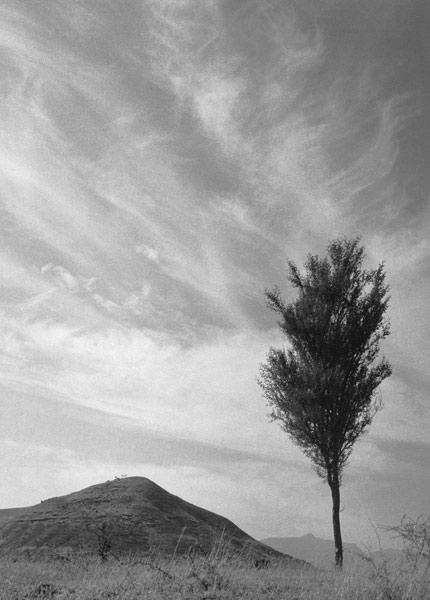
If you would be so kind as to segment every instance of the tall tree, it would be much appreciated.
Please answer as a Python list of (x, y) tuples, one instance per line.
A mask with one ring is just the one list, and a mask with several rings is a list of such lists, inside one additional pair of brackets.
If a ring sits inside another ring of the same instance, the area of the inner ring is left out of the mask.
[(297, 300), (289, 304), (284, 303), (277, 288), (265, 292), (268, 306), (281, 315), (280, 328), (287, 337), (290, 345), (288, 350), (271, 348), (265, 364), (261, 366), (259, 383), (272, 410), (271, 418), (280, 422), (282, 428), (311, 460), (319, 476), (326, 479), (331, 491), (333, 507), (332, 516), (336, 566), (343, 567), (343, 551), (340, 521), (340, 489), (343, 471), (356, 441), (367, 429), (381, 404), (374, 394), (380, 383), (391, 374), (391, 365), (383, 358), (376, 363), (381, 341), (390, 333), (389, 323), (384, 317), (388, 302), (383, 263), (371, 271), (363, 268), (365, 254), (359, 238), (351, 240), (340, 239), (330, 242), (327, 257), (308, 256), (304, 273), (300, 273), (295, 264), (289, 261), (289, 281), (298, 292)]

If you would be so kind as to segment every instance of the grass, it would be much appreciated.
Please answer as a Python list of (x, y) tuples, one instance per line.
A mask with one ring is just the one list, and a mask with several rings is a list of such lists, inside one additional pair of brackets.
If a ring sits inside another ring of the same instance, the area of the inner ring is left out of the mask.
[(209, 556), (165, 559), (156, 556), (148, 557), (130, 557), (119, 560), (112, 558), (102, 563), (97, 557), (78, 555), (66, 561), (55, 560), (5, 559), (0, 560), (0, 600), (64, 599), (83, 600), (183, 600), (228, 600), (232, 599), (285, 600), (424, 600), (430, 598), (430, 583), (427, 572), (409, 568), (407, 563), (390, 573), (385, 565), (357, 565), (341, 572), (287, 567), (281, 564), (271, 564), (268, 568), (258, 569), (238, 555), (234, 558), (216, 548)]

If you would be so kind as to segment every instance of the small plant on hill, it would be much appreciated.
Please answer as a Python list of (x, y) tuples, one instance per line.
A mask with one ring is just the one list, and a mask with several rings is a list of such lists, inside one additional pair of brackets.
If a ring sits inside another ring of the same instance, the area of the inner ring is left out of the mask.
[(106, 561), (112, 548), (112, 535), (107, 521), (103, 521), (100, 525), (96, 525), (94, 529), (95, 534), (97, 538), (97, 553), (102, 562)]
[(107, 561), (109, 555), (113, 555), (112, 551), (114, 531), (114, 524), (112, 519), (102, 513), (97, 505), (95, 505), (88, 501), (81, 501), (83, 515), (87, 530), (91, 533), (94, 541), (96, 553), (102, 562)]
[(394, 527), (385, 528), (397, 536), (402, 541), (405, 554), (414, 572), (419, 570), (423, 574), (427, 574), (430, 570), (430, 516), (420, 515), (418, 518), (414, 519), (404, 515), (399, 525)]

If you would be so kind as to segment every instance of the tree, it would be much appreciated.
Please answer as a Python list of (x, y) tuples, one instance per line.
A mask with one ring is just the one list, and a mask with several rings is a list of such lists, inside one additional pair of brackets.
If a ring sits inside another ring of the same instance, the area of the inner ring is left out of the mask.
[(330, 242), (326, 258), (309, 255), (302, 275), (293, 262), (289, 262), (289, 281), (298, 291), (298, 298), (290, 304), (284, 304), (278, 288), (266, 292), (267, 305), (282, 316), (279, 326), (290, 342), (289, 350), (271, 348), (265, 364), (261, 366), (259, 383), (272, 410), (270, 417), (280, 423), (282, 428), (312, 461), (318, 475), (327, 481), (331, 491), (333, 507), (332, 516), (336, 565), (342, 568), (343, 552), (340, 522), (340, 490), (343, 472), (356, 441), (367, 429), (381, 404), (374, 394), (380, 383), (391, 374), (391, 366), (384, 358), (375, 363), (382, 341), (390, 332), (389, 323), (384, 317), (388, 302), (383, 263), (375, 270), (363, 269), (365, 254), (359, 238), (351, 240), (340, 239)]

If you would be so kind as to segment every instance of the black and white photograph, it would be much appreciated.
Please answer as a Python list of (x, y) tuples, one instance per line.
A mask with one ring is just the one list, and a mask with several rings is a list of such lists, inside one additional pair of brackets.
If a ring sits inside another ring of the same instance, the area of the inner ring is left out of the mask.
[(427, 600), (430, 593), (430, 0), (0, 0), (0, 600)]

